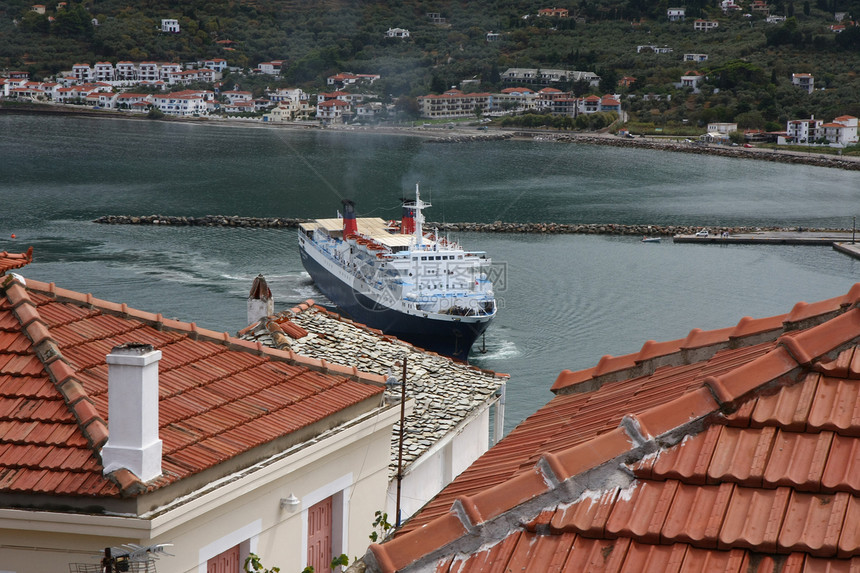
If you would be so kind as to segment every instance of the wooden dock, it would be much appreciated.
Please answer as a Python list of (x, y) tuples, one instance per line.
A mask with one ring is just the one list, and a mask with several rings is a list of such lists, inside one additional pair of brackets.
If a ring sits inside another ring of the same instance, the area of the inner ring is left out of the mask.
[(849, 231), (764, 231), (760, 232), (731, 234), (710, 234), (706, 236), (692, 235), (675, 235), (672, 241), (676, 243), (727, 244), (757, 244), (782, 245), (830, 246), (834, 249), (850, 256), (860, 259), (860, 232), (856, 233)]

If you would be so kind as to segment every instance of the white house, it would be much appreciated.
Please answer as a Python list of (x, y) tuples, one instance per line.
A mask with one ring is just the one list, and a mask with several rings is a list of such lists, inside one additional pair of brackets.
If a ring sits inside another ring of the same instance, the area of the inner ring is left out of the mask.
[(380, 102), (369, 102), (355, 106), (356, 118), (359, 120), (368, 121), (372, 121), (380, 117), (385, 110), (384, 104)]
[(550, 85), (554, 83), (573, 81), (585, 81), (592, 85), (597, 85), (601, 78), (596, 74), (592, 72), (562, 69), (542, 68), (509, 68), (500, 74), (501, 78), (504, 83), (509, 83), (533, 85)]
[(262, 62), (258, 65), (257, 70), (259, 73), (271, 75), (279, 75), (285, 62), (282, 60), (274, 60), (267, 62)]
[(791, 143), (804, 145), (813, 143), (824, 135), (820, 127), (824, 122), (821, 120), (816, 120), (813, 115), (810, 119), (792, 120), (787, 123), (786, 140), (778, 143)]
[(707, 133), (713, 133), (728, 134), (737, 131), (738, 128), (737, 123), (719, 122), (709, 123), (707, 126)]
[(685, 18), (685, 8), (681, 7), (682, 8), (668, 8), (667, 13), (667, 17), (670, 22), (683, 21)]
[(126, 61), (118, 61), (115, 67), (115, 76), (117, 80), (124, 81), (137, 81), (140, 79), (138, 67), (134, 62)]
[(251, 101), (253, 98), (253, 93), (249, 91), (230, 90), (221, 92), (221, 95), (230, 103), (234, 103), (238, 101)]
[(117, 94), (115, 101), (115, 105), (116, 109), (129, 111), (140, 112), (147, 111), (153, 97), (148, 94), (140, 94), (128, 92)]
[(410, 34), (409, 30), (400, 28), (390, 28), (385, 33), (386, 37), (391, 38), (409, 38)]
[(857, 131), (858, 123), (858, 118), (851, 116), (839, 116), (829, 123), (823, 123), (820, 127), (823, 131), (823, 136), (831, 145), (844, 147), (850, 145), (858, 144), (858, 135)]
[(788, 122), (785, 136), (779, 138), (778, 143), (783, 144), (809, 145), (826, 141), (829, 145), (842, 147), (856, 144), (858, 140), (857, 128), (859, 123), (856, 117), (846, 115), (835, 118), (832, 122), (826, 123), (813, 117), (809, 119), (793, 120)]
[(344, 119), (344, 115), (348, 115), (351, 111), (351, 105), (346, 101), (339, 99), (330, 99), (323, 101), (318, 101), (317, 105), (316, 114), (317, 119), (333, 123), (341, 123)]
[(114, 66), (109, 62), (98, 62), (93, 66), (92, 75), (92, 80), (99, 82), (109, 82), (115, 80), (115, 73)]
[(680, 87), (692, 89), (694, 93), (699, 93), (699, 86), (704, 78), (703, 74), (697, 71), (687, 71), (680, 79)]
[(700, 63), (708, 60), (708, 54), (703, 54), (689, 53), (683, 55), (683, 61)]
[(168, 94), (153, 96), (152, 101), (153, 107), (168, 115), (174, 115), (183, 117), (200, 116), (208, 115), (210, 109), (212, 98), (212, 93), (190, 90), (174, 92)]
[(93, 77), (92, 73), (92, 69), (89, 64), (84, 64), (78, 63), (73, 65), (72, 69), (72, 73), (78, 83), (86, 83), (92, 81)]
[(179, 33), (181, 28), (177, 19), (162, 19), (161, 24), (161, 31), (167, 33)]
[(805, 91), (808, 93), (812, 93), (814, 89), (814, 78), (811, 74), (807, 73), (792, 73), (792, 84)]
[(367, 546), (375, 511), (385, 508), (393, 424), (398, 420), (401, 407), (384, 402), (384, 377), (251, 342), (49, 284), (5, 274), (32, 261), (32, 251), (25, 254), (0, 253), (0, 319), (5, 335), (0, 345), (0, 407), (5, 414), (0, 442), (2, 570), (23, 573), (54, 571), (97, 571), (106, 547), (168, 547), (156, 566), (162, 571), (238, 573), (250, 552), (285, 571), (327, 570), (333, 555), (361, 555)]
[(197, 62), (199, 66), (211, 69), (217, 72), (224, 72), (227, 68), (227, 61), (222, 58), (212, 58), (214, 59), (205, 60), (201, 62)]
[(713, 21), (701, 19), (694, 20), (694, 31), (709, 31), (718, 28), (719, 24), (717, 21)]

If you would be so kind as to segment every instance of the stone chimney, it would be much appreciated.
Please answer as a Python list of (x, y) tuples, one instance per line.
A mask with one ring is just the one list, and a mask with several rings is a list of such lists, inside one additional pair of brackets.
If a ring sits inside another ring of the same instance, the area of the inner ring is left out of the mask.
[(105, 474), (124, 468), (129, 470), (145, 483), (161, 475), (162, 442), (159, 438), (159, 396), (158, 363), (163, 353), (148, 344), (136, 343), (126, 343), (113, 348), (106, 358), (109, 368), (109, 408), (108, 412), (109, 438), (102, 450), (102, 458)]
[(274, 314), (274, 301), (271, 292), (263, 275), (259, 274), (254, 280), (252, 286), (247, 305), (247, 324), (251, 325), (256, 323), (263, 318)]

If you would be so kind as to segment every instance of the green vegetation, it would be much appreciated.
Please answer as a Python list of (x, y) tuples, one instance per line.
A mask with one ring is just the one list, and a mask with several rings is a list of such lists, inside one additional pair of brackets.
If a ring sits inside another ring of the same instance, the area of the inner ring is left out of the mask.
[[(596, 72), (603, 77), (599, 89), (573, 83), (553, 86), (583, 94), (621, 91), (623, 106), (632, 119), (668, 131), (672, 126), (698, 128), (711, 121), (737, 121), (742, 128), (783, 129), (788, 118), (860, 116), (860, 76), (860, 28), (850, 27), (838, 35), (830, 30), (836, 12), (847, 12), (846, 22), (860, 15), (860, 0), (771, 0), (770, 13), (789, 17), (783, 23), (767, 24), (763, 14), (721, 13), (718, 0), (688, 0), (674, 3), (633, 0), (576, 0), (568, 4), (570, 19), (536, 17), (538, 9), (556, 5), (536, 0), (449, 0), (433, 2), (426, 0), (319, 0), (194, 0), (177, 5), (166, 0), (146, 0), (139, 4), (108, 0), (70, 0), (63, 10), (49, 4), (45, 15), (31, 11), (31, 1), (0, 0), (0, 68), (29, 71), (33, 79), (48, 77), (79, 62), (132, 60), (193, 62), (214, 57), (224, 57), (230, 66), (247, 71), (261, 62), (279, 59), (286, 62), (281, 78), (233, 73), (224, 80), (260, 94), (266, 87), (300, 87), (313, 91), (325, 89), (325, 78), (339, 71), (382, 74), (372, 88), (382, 101), (397, 102), (400, 115), (415, 114), (414, 97), (441, 91), (466, 79), (481, 80), (466, 91), (496, 91), (502, 88), (500, 73), (509, 67), (565, 68)], [(698, 94), (675, 86), (689, 69), (705, 75)], [(813, 73), (816, 89), (811, 95), (791, 85), (791, 73)], [(708, 32), (693, 31), (694, 18), (717, 19), (720, 27)], [(178, 18), (182, 33), (169, 35), (160, 31), (161, 18)], [(666, 7), (685, 6), (686, 21), (667, 22)], [(385, 38), (386, 29), (404, 27), (412, 34), (406, 39)], [(640, 45), (669, 46), (673, 53), (636, 52)], [(699, 64), (681, 61), (684, 53), (708, 54), (708, 60)], [(434, 24), (426, 15), (430, 12), (440, 12), (446, 23)], [(631, 87), (616, 88), (618, 78), (634, 76)], [(486, 42), (489, 30), (499, 34), (498, 41)], [(746, 13), (751, 0), (740, 0)]]

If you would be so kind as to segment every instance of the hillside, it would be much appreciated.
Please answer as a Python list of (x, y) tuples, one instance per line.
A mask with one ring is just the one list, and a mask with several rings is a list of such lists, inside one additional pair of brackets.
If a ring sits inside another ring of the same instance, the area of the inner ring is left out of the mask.
[[(716, 0), (689, 0), (685, 3), (601, 0), (552, 5), (569, 9), (569, 18), (537, 17), (538, 10), (551, 4), (525, 0), (466, 1), (222, 0), (169, 3), (163, 0), (144, 0), (134, 3), (111, 0), (68, 1), (63, 8), (48, 4), (44, 15), (31, 10), (32, 4), (21, 0), (0, 0), (0, 68), (29, 71), (33, 78), (47, 77), (80, 62), (143, 60), (193, 62), (204, 58), (223, 57), (230, 65), (247, 69), (274, 58), (287, 61), (282, 79), (232, 76), (229, 80), (258, 91), (269, 84), (321, 89), (326, 77), (340, 71), (382, 74), (383, 80), (374, 85), (383, 99), (437, 92), (472, 77), (482, 82), (473, 88), (489, 92), (500, 88), (499, 73), (509, 67), (562, 68), (595, 71), (603, 78), (599, 90), (577, 85), (558, 86), (581, 93), (619, 91), (617, 80), (628, 75), (637, 79), (633, 85), (621, 90), (639, 96), (624, 102), (633, 119), (658, 125), (738, 120), (742, 127), (783, 128), (788, 118), (815, 116), (829, 118), (845, 114), (860, 116), (860, 80), (855, 72), (860, 66), (860, 28), (849, 25), (839, 34), (831, 30), (836, 12), (860, 14), (860, 1), (828, 0), (770, 3), (770, 14), (789, 17), (783, 23), (767, 24), (764, 13), (751, 11), (750, 0), (739, 0), (741, 9), (725, 15)], [(707, 76), (698, 95), (674, 85), (690, 69)], [(791, 85), (791, 73), (812, 73), (817, 90), (809, 95)], [(181, 34), (160, 33), (161, 18), (178, 18)], [(668, 22), (667, 6), (684, 6), (687, 18), (681, 22)], [(696, 17), (716, 21), (720, 26), (708, 32), (693, 31)], [(386, 29), (407, 28), (411, 36), (405, 39), (385, 38)], [(641, 45), (667, 46), (672, 53), (636, 52)], [(681, 60), (685, 53), (707, 54), (708, 60), (698, 64)], [(439, 13), (445, 21), (433, 23), (427, 13)], [(500, 34), (497, 41), (487, 42), (489, 31)]]

